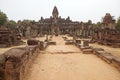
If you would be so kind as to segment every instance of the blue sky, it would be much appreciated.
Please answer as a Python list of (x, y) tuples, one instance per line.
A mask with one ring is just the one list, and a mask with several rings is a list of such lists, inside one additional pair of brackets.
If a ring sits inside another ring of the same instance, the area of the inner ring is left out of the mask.
[(120, 15), (120, 4), (119, 6), (120, 0), (0, 0), (0, 10), (6, 13), (7, 15), (10, 20), (16, 20), (14, 21), (26, 19), (34, 20), (38, 21), (42, 15), (44, 19), (45, 18), (49, 18), (52, 14), (52, 11), (54, 6), (57, 6), (59, 12), (59, 16), (64, 17), (62, 18), (67, 18), (69, 15), (71, 19), (75, 21), (83, 21), (85, 22), (89, 20), (90, 18), (93, 22), (97, 22), (102, 20), (101, 19), (105, 14), (106, 13), (111, 13), (112, 16), (116, 16), (115, 17), (116, 20)]

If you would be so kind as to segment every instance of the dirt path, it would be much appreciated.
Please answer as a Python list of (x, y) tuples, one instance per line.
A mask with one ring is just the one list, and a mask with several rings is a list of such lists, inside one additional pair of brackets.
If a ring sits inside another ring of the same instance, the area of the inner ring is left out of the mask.
[[(25, 80), (120, 80), (120, 72), (116, 71), (118, 70), (116, 69), (100, 59), (94, 55), (90, 54), (82, 54), (80, 50), (74, 46), (70, 45), (64, 45), (64, 42), (62, 38), (60, 37), (54, 37), (53, 40), (57, 42), (57, 45), (52, 45), (47, 48), (45, 52), (47, 53), (40, 54), (33, 63), (32, 67), (31, 65), (30, 71), (24, 79)], [(63, 52), (72, 52), (74, 53), (64, 54), (60, 54)], [(59, 52), (59, 53), (59, 54), (54, 54), (57, 52)], [(55, 53), (53, 54), (50, 53)]]

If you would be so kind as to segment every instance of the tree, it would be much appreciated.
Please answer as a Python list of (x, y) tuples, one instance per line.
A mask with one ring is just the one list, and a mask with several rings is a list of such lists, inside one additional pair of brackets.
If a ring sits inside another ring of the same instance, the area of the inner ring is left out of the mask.
[(29, 24), (30, 26), (31, 20), (28, 20), (26, 19), (22, 21), (24, 24), (28, 26)]
[(16, 29), (14, 28), (18, 25), (17, 24), (15, 21), (11, 20), (7, 22), (7, 27), (11, 29)]
[(7, 17), (6, 14), (0, 11), (0, 26), (4, 25), (7, 21)]
[(117, 21), (116, 28), (120, 30), (120, 16)]

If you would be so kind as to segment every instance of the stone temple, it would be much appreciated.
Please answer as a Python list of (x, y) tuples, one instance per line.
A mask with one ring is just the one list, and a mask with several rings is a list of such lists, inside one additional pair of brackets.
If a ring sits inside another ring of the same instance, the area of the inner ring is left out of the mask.
[(57, 35), (62, 34), (65, 32), (70, 32), (70, 30), (74, 27), (79, 25), (79, 22), (74, 21), (70, 20), (70, 19), (69, 15), (67, 18), (61, 18), (61, 16), (59, 16), (59, 13), (57, 7), (55, 6), (53, 10), (52, 15), (50, 18), (45, 18), (45, 20), (42, 16), (41, 18), (38, 23), (39, 23), (39, 25), (41, 29), (40, 28), (41, 32), (40, 30), (41, 33), (39, 34), (46, 34), (44, 33), (49, 34), (53, 34)]

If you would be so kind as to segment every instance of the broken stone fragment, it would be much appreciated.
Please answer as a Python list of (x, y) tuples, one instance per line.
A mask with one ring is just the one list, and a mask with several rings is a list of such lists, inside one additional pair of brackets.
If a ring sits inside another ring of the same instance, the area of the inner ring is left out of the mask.
[(30, 40), (27, 40), (27, 44), (30, 45), (38, 45), (39, 44), (39, 40), (32, 39), (28, 39)]

